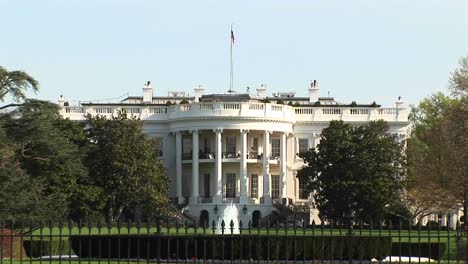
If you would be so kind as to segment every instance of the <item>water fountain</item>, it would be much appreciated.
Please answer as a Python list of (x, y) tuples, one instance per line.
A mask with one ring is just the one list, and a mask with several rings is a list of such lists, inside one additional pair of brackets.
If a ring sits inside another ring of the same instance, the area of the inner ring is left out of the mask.
[(222, 232), (222, 223), (224, 220), (224, 234), (231, 234), (231, 221), (232, 221), (234, 225), (233, 226), (232, 233), (235, 234), (239, 234), (239, 212), (235, 204), (233, 203), (229, 203), (224, 209), (222, 213), (220, 218), (218, 219), (215, 232), (217, 234), (221, 234)]

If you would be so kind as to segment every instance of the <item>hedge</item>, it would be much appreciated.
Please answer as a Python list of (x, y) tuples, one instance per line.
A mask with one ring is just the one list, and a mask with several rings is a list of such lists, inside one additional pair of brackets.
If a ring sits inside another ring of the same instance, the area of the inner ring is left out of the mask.
[(446, 243), (428, 242), (394, 242), (392, 245), (392, 249), (391, 251), (393, 256), (406, 256), (425, 257), (437, 260), (441, 260), (444, 256), (446, 251)]
[(57, 255), (71, 255), (75, 253), (70, 246), (70, 243), (68, 239), (63, 239), (61, 240), (55, 239), (53, 240), (27, 240), (23, 241), (23, 245), (26, 253), (26, 257), (35, 258), (42, 256)]
[(282, 235), (276, 236), (269, 236), (265, 235), (251, 236), (230, 235), (224, 236), (197, 236), (193, 235), (183, 236), (143, 236), (129, 235), (121, 236), (117, 235), (105, 236), (92, 235), (94, 236), (70, 236), (72, 249), (82, 258), (141, 258), (154, 259), (158, 257), (164, 259), (177, 257), (184, 259), (232, 259), (256, 259), (267, 260), (304, 259), (309, 260), (316, 259), (333, 260), (355, 260), (377, 258), (383, 258), (391, 253), (391, 237), (359, 236), (299, 236), (295, 237)]

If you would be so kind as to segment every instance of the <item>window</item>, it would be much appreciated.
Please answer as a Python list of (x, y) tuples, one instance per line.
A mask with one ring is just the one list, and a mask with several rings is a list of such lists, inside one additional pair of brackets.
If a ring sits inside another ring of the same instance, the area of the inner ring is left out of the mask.
[(252, 174), (250, 180), (250, 194), (251, 198), (258, 198), (258, 174)]
[(278, 198), (280, 195), (280, 175), (271, 175), (271, 194), (272, 198)]
[(189, 137), (184, 137), (182, 140), (182, 158), (185, 159), (192, 159), (192, 139)]
[(163, 138), (157, 138), (156, 145), (155, 143), (156, 147), (156, 153), (157, 153), (159, 157), (163, 156), (163, 141), (162, 143)]
[(236, 153), (236, 137), (234, 136), (227, 136), (226, 139), (226, 156), (229, 157), (235, 157)]
[(252, 147), (253, 151), (258, 151), (258, 138), (253, 138), (252, 143)]
[(227, 173), (226, 175), (226, 179), (225, 192), (226, 190), (225, 197), (228, 198), (235, 198), (236, 190), (236, 174), (232, 173)]
[(309, 149), (309, 142), (307, 138), (300, 138), (299, 141), (299, 154), (302, 153), (304, 153), (308, 151)]
[(300, 178), (299, 179), (299, 199), (308, 199), (309, 195), (309, 193), (307, 189), (307, 183), (306, 179)]
[(272, 153), (271, 157), (274, 158), (279, 157), (280, 155), (280, 139), (273, 139), (271, 140), (272, 144), (271, 142), (272, 149)]

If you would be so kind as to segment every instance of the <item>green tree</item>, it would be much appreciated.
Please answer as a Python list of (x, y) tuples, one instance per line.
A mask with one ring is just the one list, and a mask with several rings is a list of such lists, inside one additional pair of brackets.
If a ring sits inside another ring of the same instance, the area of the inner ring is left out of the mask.
[(388, 124), (383, 121), (374, 121), (361, 126), (353, 126), (342, 121), (332, 121), (329, 126), (322, 131), (320, 142), (316, 148), (301, 154), (306, 166), (298, 172), (298, 176), (308, 181), (309, 190), (315, 193), (314, 198), (320, 213), (320, 218), (336, 221), (353, 220), (374, 220), (386, 218), (392, 213), (392, 208), (399, 207), (405, 170), (405, 158), (403, 148), (403, 144), (399, 142), (397, 136), (388, 133)]
[(413, 107), (409, 117), (413, 125), (411, 136), (408, 142), (408, 188), (407, 196), (412, 212), (413, 221), (419, 221), (424, 217), (432, 213), (449, 212), (456, 210), (460, 207), (460, 201), (455, 202), (455, 197), (451, 189), (457, 189), (460, 184), (457, 179), (459, 177), (454, 173), (453, 164), (457, 159), (453, 150), (448, 141), (447, 119), (446, 116), (451, 110), (456, 100), (450, 98), (441, 93), (437, 93), (421, 101), (417, 107)]
[(468, 55), (459, 60), (459, 68), (458, 68), (452, 73), (450, 78), (449, 81), (450, 85), (450, 89), (452, 93), (452, 95), (466, 98), (468, 95)]
[(168, 179), (161, 161), (158, 158), (157, 139), (150, 139), (147, 134), (142, 132), (142, 122), (134, 118), (129, 118), (123, 113), (108, 120), (105, 116), (87, 117), (90, 127), (87, 132), (92, 144), (87, 160), (90, 175), (95, 181), (95, 185), (103, 189), (102, 199), (105, 203), (104, 213), (108, 222), (116, 221), (126, 212), (133, 212), (133, 216), (137, 218), (144, 216), (150, 217), (164, 213), (168, 206), (167, 189)]
[(450, 79), (450, 87), (453, 97), (448, 97), (441, 93), (435, 94), (421, 101), (419, 105), (413, 108), (410, 116), (413, 126), (411, 137), (408, 143), (409, 171), (408, 200), (412, 207), (414, 219), (418, 220), (428, 214), (444, 212), (449, 213), (463, 207), (465, 217), (464, 222), (468, 225), (468, 218), (466, 213), (468, 209), (468, 178), (467, 174), (468, 166), (468, 97), (467, 93), (468, 67), (468, 56), (460, 60), (460, 68), (454, 71)]
[(25, 72), (21, 71), (7, 71), (4, 67), (0, 66), (0, 101), (4, 101), (5, 97), (9, 94), (17, 101), (21, 99), (26, 99), (25, 92), (28, 89), (34, 90), (32, 91), (37, 92), (39, 88), (39, 83), (35, 79)]
[[(89, 192), (87, 186), (80, 183), (87, 175), (86, 168), (83, 164), (84, 152), (76, 143), (81, 140), (78, 132), (83, 127), (76, 123), (61, 118), (57, 105), (48, 102), (36, 100), (27, 100), (13, 112), (0, 116), (1, 123), (10, 146), (10, 152), (15, 153), (10, 161), (18, 163), (20, 171), (17, 173), (23, 172), (36, 182), (44, 197), (53, 197), (55, 208), (49, 208), (51, 219), (53, 214), (58, 218), (66, 217), (69, 210), (69, 203), (77, 197), (84, 199)], [(13, 168), (9, 168), (8, 173), (14, 173)]]

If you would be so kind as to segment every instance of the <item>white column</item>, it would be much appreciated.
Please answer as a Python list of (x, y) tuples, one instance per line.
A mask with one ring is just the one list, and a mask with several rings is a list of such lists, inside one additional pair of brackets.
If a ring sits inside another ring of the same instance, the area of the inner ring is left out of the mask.
[(199, 134), (198, 130), (192, 130), (192, 183), (192, 194), (190, 199), (190, 203), (192, 204), (196, 204), (199, 194)]
[(265, 131), (264, 134), (263, 155), (263, 194), (264, 204), (271, 204), (272, 202), (270, 194), (270, 179), (269, 162), (270, 152), (269, 139), (270, 131)]
[(240, 173), (240, 203), (243, 204), (247, 203), (248, 199), (247, 198), (247, 149), (247, 136), (248, 130), (243, 129), (239, 132), (241, 132), (241, 152)]
[(281, 182), (281, 195), (282, 199), (287, 197), (286, 188), (286, 154), (287, 156), (286, 149), (286, 132), (283, 132), (280, 139), (280, 162)]
[(184, 199), (182, 195), (182, 139), (181, 132), (177, 131), (179, 132), (175, 132), (176, 138), (176, 193), (178, 200), (178, 204), (183, 203)]
[(221, 203), (222, 201), (222, 146), (221, 137), (222, 129), (216, 129), (214, 130), (215, 134), (215, 175), (216, 183), (215, 187), (216, 187), (215, 195), (213, 199), (214, 204), (215, 203)]

